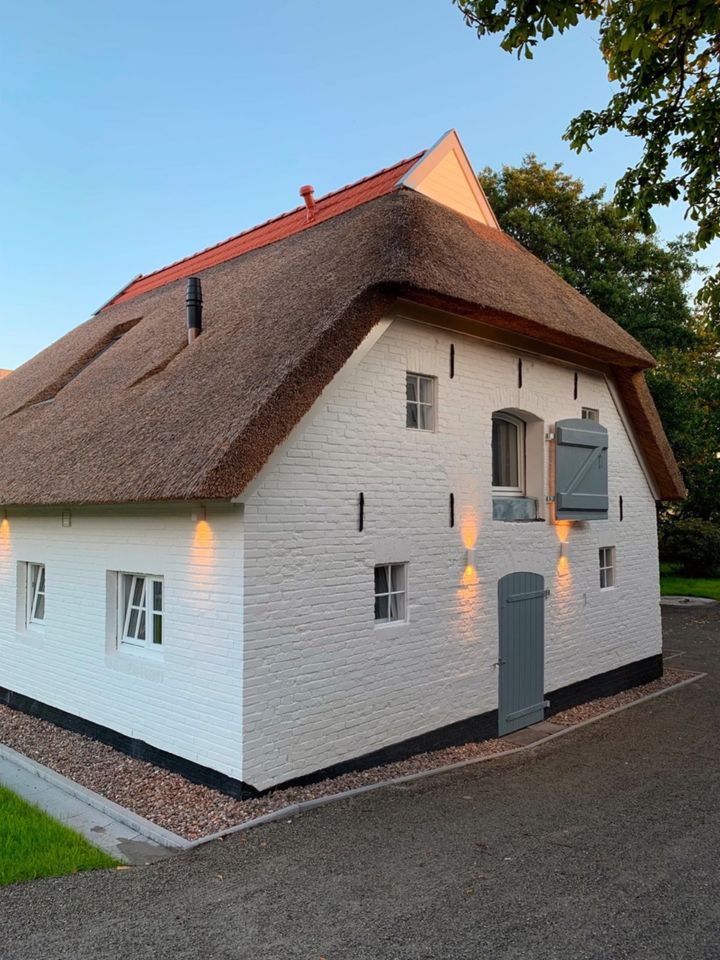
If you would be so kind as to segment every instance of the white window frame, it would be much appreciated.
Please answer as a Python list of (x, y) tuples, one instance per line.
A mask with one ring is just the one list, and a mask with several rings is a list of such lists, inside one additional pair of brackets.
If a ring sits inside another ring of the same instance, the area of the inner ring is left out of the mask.
[(614, 588), (616, 584), (616, 550), (614, 546), (599, 547), (599, 558), (600, 590), (606, 590)]
[[(517, 452), (518, 474), (518, 486), (492, 486), (492, 492), (494, 496), (518, 497), (525, 497), (526, 469), (525, 457), (526, 427), (525, 421), (511, 414), (501, 412), (497, 412), (492, 414), (492, 421), (501, 420), (516, 426), (517, 430)], [(491, 437), (491, 475), (492, 473), (492, 435)]]
[[(406, 623), (408, 616), (408, 563), (404, 562), (390, 563), (375, 564), (373, 572), (374, 603), (381, 597), (388, 597), (387, 609), (388, 616), (384, 618), (375, 617), (375, 626), (385, 626)], [(377, 569), (386, 569), (388, 590), (378, 593), (375, 588), (375, 576)], [(392, 576), (393, 570), (400, 570), (402, 574), (402, 584), (401, 588), (393, 590), (393, 583)], [(392, 617), (392, 597), (401, 598), (398, 607), (398, 616)]]
[[(45, 624), (46, 604), (46, 564), (31, 562), (25, 564), (26, 572), (26, 583), (25, 587), (26, 607), (26, 613), (25, 622), (28, 629), (44, 628)], [(39, 600), (42, 596), (43, 602), (43, 618), (38, 618), (36, 614)], [(34, 580), (34, 570), (37, 570), (37, 576)]]
[[(157, 653), (162, 652), (164, 637), (164, 578), (160, 576), (122, 571), (117, 571), (117, 641), (118, 647)], [(155, 616), (161, 617), (161, 640), (155, 643)], [(143, 581), (140, 604), (133, 604), (136, 584)], [(145, 638), (138, 637), (140, 617), (144, 612), (145, 618)], [(155, 608), (155, 584), (160, 584), (161, 601), (159, 610)], [(129, 630), (133, 611), (137, 611), (134, 633)], [(126, 577), (131, 580), (127, 594), (128, 602), (125, 605)]]
[(599, 411), (597, 408), (581, 407), (581, 419), (586, 419), (595, 422), (599, 422)]
[[(408, 371), (406, 374), (406, 401), (405, 405), (406, 419), (406, 428), (410, 430), (415, 430), (423, 432), (434, 432), (436, 423), (436, 401), (437, 397), (436, 382), (436, 378), (432, 376)], [(430, 394), (431, 398), (429, 402), (420, 400), (420, 381), (425, 381), (429, 383), (430, 387)], [(407, 399), (407, 384), (410, 379), (416, 380), (416, 392), (417, 400), (413, 401)], [(407, 410), (410, 405), (414, 405), (416, 409), (417, 421), (417, 426), (412, 426), (407, 423)], [(420, 408), (424, 407), (429, 409), (429, 426), (420, 427)]]

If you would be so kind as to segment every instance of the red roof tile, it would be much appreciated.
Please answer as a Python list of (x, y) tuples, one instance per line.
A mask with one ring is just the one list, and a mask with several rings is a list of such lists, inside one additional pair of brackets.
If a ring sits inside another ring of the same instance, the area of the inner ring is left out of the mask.
[(140, 275), (104, 306), (103, 310), (110, 306), (126, 301), (176, 280), (184, 278), (290, 236), (327, 220), (392, 191), (400, 180), (422, 155), (421, 153), (315, 200), (314, 220), (308, 222), (305, 204), (240, 234), (147, 275)]

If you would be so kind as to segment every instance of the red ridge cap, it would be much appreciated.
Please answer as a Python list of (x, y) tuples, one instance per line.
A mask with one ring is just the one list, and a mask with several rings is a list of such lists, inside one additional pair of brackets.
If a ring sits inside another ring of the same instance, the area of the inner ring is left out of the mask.
[(304, 204), (241, 233), (146, 275), (141, 275), (103, 306), (103, 310), (170, 283), (288, 237), (392, 191), (398, 182), (423, 154), (419, 153), (315, 200), (313, 221), (307, 221), (307, 209)]

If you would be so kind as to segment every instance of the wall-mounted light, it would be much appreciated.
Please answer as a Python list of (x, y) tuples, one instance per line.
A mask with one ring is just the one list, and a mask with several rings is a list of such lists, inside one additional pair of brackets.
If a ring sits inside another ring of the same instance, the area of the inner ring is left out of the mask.
[(195, 522), (202, 522), (207, 520), (207, 507), (203, 504), (199, 504), (194, 507), (191, 513), (191, 519)]
[(465, 552), (465, 567), (475, 568), (475, 548), (468, 548)]
[(68, 528), (72, 526), (72, 514), (70, 510), (63, 510), (61, 514), (61, 527)]
[(569, 562), (568, 560), (569, 550), (567, 542), (561, 542), (559, 546), (559, 557), (557, 567), (557, 572), (560, 577), (564, 577), (568, 575), (569, 571)]

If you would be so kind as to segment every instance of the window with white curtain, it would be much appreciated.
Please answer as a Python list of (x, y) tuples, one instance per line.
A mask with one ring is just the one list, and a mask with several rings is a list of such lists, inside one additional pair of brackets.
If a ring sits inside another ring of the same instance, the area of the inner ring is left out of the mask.
[(163, 581), (161, 577), (137, 574), (118, 573), (118, 644), (152, 650), (159, 650), (163, 642)]
[(26, 627), (34, 627), (44, 626), (45, 620), (46, 573), (44, 564), (34, 563), (27, 563), (26, 568)]
[(615, 548), (611, 546), (609, 547), (601, 547), (599, 550), (599, 561), (600, 583), (601, 589), (607, 589), (615, 586)]
[(407, 576), (406, 572), (407, 564), (403, 563), (376, 565), (374, 571), (375, 607), (375, 624), (380, 624), (405, 621), (407, 608), (406, 596), (407, 588)]
[(501, 412), (493, 414), (492, 423), (492, 483), (494, 496), (523, 496), (525, 488), (525, 423), (517, 417)]
[(406, 427), (413, 429), (433, 431), (435, 427), (435, 417), (434, 413), (435, 399), (435, 381), (433, 377), (411, 373), (406, 374)]

